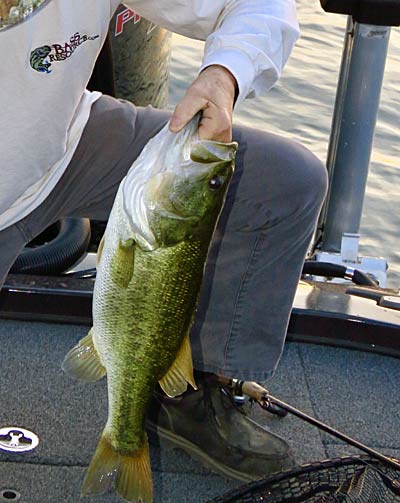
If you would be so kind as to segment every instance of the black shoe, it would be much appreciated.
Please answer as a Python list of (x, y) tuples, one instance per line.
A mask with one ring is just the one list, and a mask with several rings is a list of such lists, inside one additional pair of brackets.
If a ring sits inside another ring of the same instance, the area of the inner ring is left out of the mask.
[(169, 398), (157, 391), (147, 418), (147, 429), (152, 439), (154, 433), (162, 443), (181, 448), (193, 457), (198, 459), (211, 469), (225, 476), (243, 481), (255, 480), (276, 472), (292, 467), (294, 463), (290, 448), (282, 438), (257, 423), (245, 414), (243, 406), (237, 406), (231, 392), (207, 378), (198, 380), (199, 391), (190, 390), (178, 398)]

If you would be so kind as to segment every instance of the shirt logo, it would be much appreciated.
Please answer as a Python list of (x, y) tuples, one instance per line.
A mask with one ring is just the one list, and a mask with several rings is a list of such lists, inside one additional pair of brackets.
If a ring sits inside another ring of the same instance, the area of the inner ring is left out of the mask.
[(76, 49), (85, 42), (93, 41), (99, 38), (99, 35), (91, 36), (85, 35), (87, 34), (82, 35), (77, 31), (69, 40), (70, 41), (62, 44), (45, 45), (33, 50), (30, 55), (30, 65), (35, 71), (48, 74), (52, 72), (51, 67), (53, 62), (57, 62), (64, 61), (72, 56)]

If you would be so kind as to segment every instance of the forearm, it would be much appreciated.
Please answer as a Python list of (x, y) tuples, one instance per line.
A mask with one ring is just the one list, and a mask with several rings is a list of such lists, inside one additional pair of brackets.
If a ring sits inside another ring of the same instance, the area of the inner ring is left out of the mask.
[(265, 94), (276, 82), (299, 34), (298, 24), (296, 14), (295, 0), (194, 0), (185, 3), (177, 0), (128, 0), (124, 3), (152, 21), (173, 31), (189, 37), (206, 40), (204, 59), (200, 70), (211, 65), (221, 65), (228, 69), (234, 76), (239, 86), (239, 101), (248, 96)]
[(207, 37), (203, 62), (201, 69), (214, 64), (218, 64), (227, 68), (236, 78), (239, 88), (239, 102), (248, 96), (255, 96), (264, 95), (277, 81), (299, 35), (299, 29), (297, 20), (295, 3), (291, 0), (276, 0), (268, 2), (257, 0), (231, 1), (229, 7), (225, 9), (218, 28)]

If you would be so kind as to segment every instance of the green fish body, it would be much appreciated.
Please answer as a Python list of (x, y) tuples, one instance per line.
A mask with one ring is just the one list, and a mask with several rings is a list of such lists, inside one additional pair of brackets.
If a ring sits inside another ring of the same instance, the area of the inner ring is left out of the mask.
[(189, 331), (194, 315), (209, 246), (233, 171), (233, 162), (237, 145), (195, 140), (197, 118), (180, 133), (174, 135), (166, 128), (149, 143), (120, 186), (100, 248), (93, 302), (93, 327), (86, 338), (70, 351), (63, 364), (64, 370), (78, 378), (93, 381), (107, 374), (109, 405), (108, 420), (84, 482), (82, 493), (101, 493), (109, 489), (114, 477), (116, 491), (127, 501), (148, 503), (153, 500), (150, 462), (145, 427), (145, 417), (157, 382), (170, 397), (185, 392), (188, 382), (195, 388), (189, 339)]

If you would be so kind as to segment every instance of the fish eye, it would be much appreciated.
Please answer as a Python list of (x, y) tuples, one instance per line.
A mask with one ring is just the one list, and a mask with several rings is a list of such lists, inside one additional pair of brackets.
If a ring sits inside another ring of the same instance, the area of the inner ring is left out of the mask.
[(219, 189), (223, 184), (223, 179), (219, 176), (212, 176), (214, 177), (210, 178), (208, 184), (210, 189), (215, 190)]

